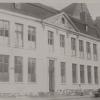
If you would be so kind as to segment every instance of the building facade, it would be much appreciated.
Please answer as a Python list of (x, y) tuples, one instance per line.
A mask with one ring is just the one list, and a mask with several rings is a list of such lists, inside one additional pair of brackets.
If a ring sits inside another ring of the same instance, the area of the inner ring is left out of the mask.
[[(90, 35), (83, 32), (79, 31), (79, 27), (78, 28), (77, 23), (74, 23), (73, 18), (74, 17), (70, 17), (67, 13), (63, 12), (55, 11), (50, 12), (51, 8), (45, 8), (39, 4), (32, 4), (34, 5), (26, 4), (16, 4), (18, 5), (11, 3), (13, 4), (1, 4), (0, 9), (0, 89), (0, 93), (25, 94), (33, 94), (35, 95), (43, 92), (44, 93), (55, 92), (59, 94), (66, 94), (75, 93), (75, 91), (80, 91), (80, 89), (83, 91), (89, 91), (100, 87), (100, 67), (99, 69), (100, 63), (100, 57), (99, 59), (100, 51), (99, 53), (100, 47), (100, 41), (98, 33), (95, 34), (95, 28), (90, 28), (93, 30), (94, 34), (92, 35), (92, 31), (89, 31), (90, 29), (89, 25), (85, 24), (85, 26), (83, 29), (88, 33), (88, 30), (91, 34)], [(39, 12), (42, 7), (42, 9), (41, 13), (45, 15), (44, 16), (39, 13)], [(31, 13), (27, 13), (25, 12), (29, 10), (28, 9), (32, 11)], [(34, 8), (37, 13), (33, 11), (33, 7)], [(46, 11), (45, 13), (43, 9), (47, 10), (47, 13)], [(82, 22), (80, 25), (84, 26)], [(31, 7), (27, 9), (30, 5)], [(24, 11), (20, 11), (24, 9)]]

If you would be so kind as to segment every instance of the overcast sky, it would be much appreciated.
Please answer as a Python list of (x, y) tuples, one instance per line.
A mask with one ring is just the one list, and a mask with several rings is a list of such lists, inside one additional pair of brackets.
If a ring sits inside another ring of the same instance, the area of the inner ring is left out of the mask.
[(78, 2), (79, 3), (87, 3), (88, 8), (94, 20), (96, 17), (96, 16), (100, 16), (100, 0), (0, 0), (2, 2), (30, 2), (35, 3), (33, 2), (37, 3), (35, 2), (40, 3), (42, 3), (57, 9), (61, 9), (69, 5), (69, 4)]

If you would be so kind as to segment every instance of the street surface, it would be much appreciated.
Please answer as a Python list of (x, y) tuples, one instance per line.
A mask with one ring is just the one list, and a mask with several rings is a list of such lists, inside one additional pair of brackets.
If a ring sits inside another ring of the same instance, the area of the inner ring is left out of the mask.
[(69, 98), (63, 97), (65, 98), (58, 98), (60, 99), (56, 98), (37, 98), (31, 97), (33, 98), (23, 97), (19, 97), (15, 98), (11, 97), (13, 98), (8, 97), (10, 98), (4, 97), (0, 97), (0, 100), (100, 100), (100, 97), (96, 98), (92, 97), (80, 97), (76, 98), (78, 97), (74, 98)]

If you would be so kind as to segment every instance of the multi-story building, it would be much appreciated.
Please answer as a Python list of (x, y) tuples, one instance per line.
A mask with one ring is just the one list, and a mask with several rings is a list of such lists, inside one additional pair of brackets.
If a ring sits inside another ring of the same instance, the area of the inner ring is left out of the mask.
[(90, 15), (87, 8), (84, 4), (73, 4), (69, 6), (61, 11), (58, 11), (52, 8), (45, 6), (41, 4), (33, 4), (23, 3), (19, 4), (11, 3), (1, 3), (0, 6), (0, 93), (10, 93), (15, 94), (13, 93), (26, 94), (37, 94), (42, 92), (46, 93), (51, 92), (64, 93), (68, 94), (70, 90), (70, 92), (78, 90), (87, 91), (93, 89), (99, 88), (100, 86), (100, 58), (99, 59), (100, 51), (99, 53), (100, 45), (100, 41), (99, 34), (97, 29), (94, 25)]

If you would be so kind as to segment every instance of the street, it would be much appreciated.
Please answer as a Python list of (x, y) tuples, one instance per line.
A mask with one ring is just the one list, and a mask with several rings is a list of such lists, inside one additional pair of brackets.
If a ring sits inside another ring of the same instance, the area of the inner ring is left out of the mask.
[(96, 98), (92, 97), (79, 97), (77, 98), (78, 97), (74, 98), (65, 98), (67, 97), (61, 98), (32, 98), (24, 97), (10, 98), (11, 97), (7, 98), (8, 97), (4, 98), (0, 98), (0, 100), (100, 100), (100, 97)]

